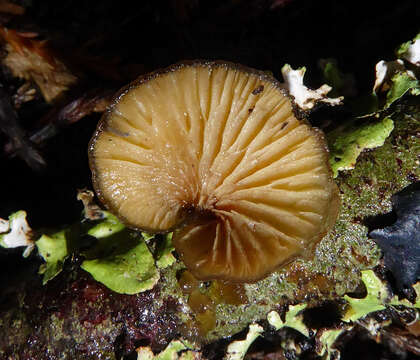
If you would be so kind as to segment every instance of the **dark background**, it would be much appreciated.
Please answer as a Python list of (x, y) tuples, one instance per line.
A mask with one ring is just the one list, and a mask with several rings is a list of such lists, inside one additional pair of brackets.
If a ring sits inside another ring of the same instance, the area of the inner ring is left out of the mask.
[[(393, 60), (395, 47), (415, 36), (419, 29), (420, 1), (319, 1), (301, 0), (197, 1), (193, 0), (173, 1), (141, 1), (135, 2), (113, 1), (44, 1), (23, 1), (26, 8), (25, 20), (15, 21), (7, 26), (37, 31), (41, 36), (49, 40), (52, 47), (62, 52), (64, 60), (75, 49), (82, 47), (90, 56), (117, 63), (117, 68), (123, 69), (134, 64), (144, 73), (184, 59), (225, 59), (260, 69), (273, 71), (275, 77), (281, 79), (280, 68), (287, 62), (294, 67), (307, 66), (307, 81), (313, 86), (319, 86), (322, 81), (317, 63), (320, 58), (335, 58), (344, 73), (351, 73), (355, 76), (359, 93), (369, 92), (374, 82), (374, 66), (380, 59)], [(2, 156), (0, 176), (1, 186), (0, 217), (6, 217), (13, 211), (24, 209), (28, 212), (29, 221), (33, 227), (60, 225), (78, 220), (82, 206), (76, 199), (76, 189), (86, 187), (91, 188), (90, 175), (87, 160), (87, 145), (100, 115), (96, 115), (87, 117), (61, 131), (57, 136), (43, 144), (40, 150), (47, 162), (46, 168), (40, 172), (33, 171), (21, 159)], [(19, 112), (21, 123), (29, 133), (37, 127), (37, 121), (49, 107), (36, 101), (27, 104)], [(113, 81), (111, 73), (107, 78), (88, 71), (83, 88), (99, 87), (117, 89), (130, 81), (127, 77)], [(3, 83), (7, 87), (11, 80), (3, 75)], [(7, 138), (0, 134), (0, 148)]]

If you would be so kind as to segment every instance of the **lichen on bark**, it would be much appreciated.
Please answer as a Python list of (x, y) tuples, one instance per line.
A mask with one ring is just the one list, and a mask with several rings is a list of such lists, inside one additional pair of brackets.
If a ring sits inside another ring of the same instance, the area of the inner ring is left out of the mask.
[(328, 300), (341, 299), (344, 294), (355, 290), (360, 283), (360, 271), (379, 264), (380, 250), (369, 237), (365, 220), (371, 217), (391, 211), (391, 196), (420, 177), (418, 157), (412, 155), (420, 153), (418, 133), (420, 121), (420, 105), (399, 105), (392, 118), (396, 126), (382, 147), (362, 152), (354, 169), (341, 172), (336, 180), (339, 185), (342, 203), (340, 216), (332, 232), (317, 245), (315, 258), (306, 260), (297, 260), (263, 280), (253, 284), (244, 285), (246, 300), (239, 304), (227, 303), (220, 297), (214, 296), (211, 283), (199, 283), (198, 290), (202, 296), (208, 297), (213, 313), (214, 327), (205, 333), (200, 332), (200, 317), (189, 305), (189, 294), (182, 291), (179, 282), (179, 275), (184, 267), (179, 261), (160, 271), (161, 278), (154, 289), (135, 295), (123, 295), (114, 293), (92, 279), (78, 268), (77, 262), (69, 261), (63, 273), (43, 287), (39, 277), (34, 273), (27, 278), (27, 283), (22, 287), (9, 290), (9, 304), (2, 304), (0, 327), (0, 355), (7, 356), (13, 354), (19, 358), (42, 358), (41, 354), (50, 353), (52, 358), (92, 359), (100, 355), (113, 360), (117, 354), (128, 354), (145, 341), (155, 350), (161, 350), (173, 339), (182, 336), (187, 337), (198, 345), (229, 336), (246, 328), (248, 324), (265, 318), (270, 310), (277, 310), (287, 304), (306, 303), (311, 307)]

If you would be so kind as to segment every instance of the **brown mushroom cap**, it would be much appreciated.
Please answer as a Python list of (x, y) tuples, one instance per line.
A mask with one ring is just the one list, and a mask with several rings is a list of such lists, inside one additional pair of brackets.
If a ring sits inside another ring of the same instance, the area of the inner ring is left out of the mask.
[(254, 281), (260, 279), (281, 265), (306, 252), (330, 229), (336, 220), (339, 200), (328, 163), (328, 153), (322, 133), (294, 116), (291, 103), (275, 79), (261, 72), (230, 63), (214, 62), (192, 62), (177, 65), (141, 78), (121, 91), (108, 111), (103, 117), (91, 142), (89, 153), (94, 186), (99, 197), (110, 210), (129, 226), (151, 232), (166, 232), (175, 229), (173, 241), (177, 251), (192, 273), (199, 279), (224, 279), (236, 281)]

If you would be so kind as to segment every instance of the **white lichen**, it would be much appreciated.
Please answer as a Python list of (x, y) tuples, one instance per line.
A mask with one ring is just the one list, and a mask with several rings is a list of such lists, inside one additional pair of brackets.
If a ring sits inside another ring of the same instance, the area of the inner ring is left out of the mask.
[(388, 109), (392, 104), (406, 94), (410, 94), (415, 96), (420, 95), (420, 84), (414, 72), (406, 67), (404, 62), (400, 59), (392, 61), (386, 61), (382, 60), (376, 64), (375, 70), (376, 76), (375, 83), (373, 89), (373, 96), (384, 98), (382, 102), (383, 104), (381, 109), (377, 109), (380, 111)]
[(284, 81), (283, 87), (285, 88), (294, 99), (295, 104), (304, 111), (312, 110), (317, 103), (325, 103), (334, 106), (342, 104), (343, 97), (334, 98), (330, 98), (326, 95), (333, 89), (330, 86), (325, 84), (315, 90), (310, 89), (303, 84), (303, 78), (307, 68), (302, 67), (294, 71), (288, 63), (282, 67), (282, 74)]
[(26, 211), (19, 211), (10, 215), (9, 220), (0, 219), (0, 245), (5, 248), (13, 248), (27, 246), (22, 256), (27, 257), (33, 249), (35, 245), (32, 236), (32, 230), (28, 223), (26, 219)]
[[(389, 90), (390, 86), (389, 81), (397, 72), (406, 71), (404, 63), (401, 59), (398, 59), (394, 61), (386, 61), (382, 60), (377, 63), (375, 67), (375, 76), (376, 76), (374, 85), (373, 90), (376, 94), (380, 91), (385, 91)], [(414, 77), (414, 74), (411, 75)]]
[(8, 232), (10, 228), (9, 223), (9, 221), (5, 220), (0, 218), (0, 234), (2, 234)]
[(408, 48), (406, 52), (403, 54), (403, 58), (407, 61), (417, 66), (420, 66), (420, 39), (416, 39)]

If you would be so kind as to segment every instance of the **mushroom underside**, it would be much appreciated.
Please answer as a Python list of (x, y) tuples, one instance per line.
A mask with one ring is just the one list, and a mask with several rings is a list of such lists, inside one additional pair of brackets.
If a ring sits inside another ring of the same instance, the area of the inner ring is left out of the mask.
[(155, 232), (174, 231), (173, 242), (182, 259), (196, 277), (202, 279), (218, 278), (236, 281), (255, 281), (299, 255), (303, 254), (331, 228), (337, 216), (338, 196), (328, 163), (328, 153), (322, 133), (294, 116), (291, 103), (274, 79), (260, 72), (227, 63), (202, 63), (198, 62), (176, 66), (145, 77), (132, 84), (118, 95), (113, 105), (104, 116), (91, 142), (89, 155), (95, 189), (103, 203), (132, 228)]

